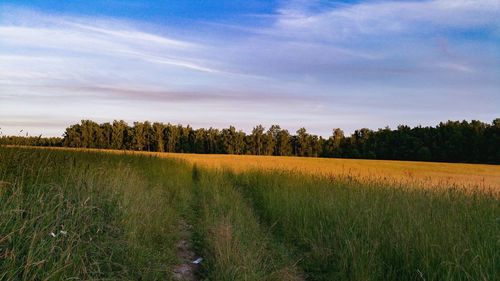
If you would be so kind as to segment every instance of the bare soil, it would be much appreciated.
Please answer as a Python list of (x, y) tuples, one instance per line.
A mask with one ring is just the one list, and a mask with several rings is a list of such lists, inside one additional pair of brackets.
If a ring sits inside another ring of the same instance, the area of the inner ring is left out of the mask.
[(195, 264), (193, 263), (198, 257), (194, 251), (191, 242), (191, 232), (192, 226), (183, 221), (180, 222), (181, 232), (181, 238), (176, 245), (176, 254), (180, 263), (174, 267), (173, 274), (173, 279), (179, 281), (195, 281), (200, 280), (197, 274), (199, 268), (199, 264)]

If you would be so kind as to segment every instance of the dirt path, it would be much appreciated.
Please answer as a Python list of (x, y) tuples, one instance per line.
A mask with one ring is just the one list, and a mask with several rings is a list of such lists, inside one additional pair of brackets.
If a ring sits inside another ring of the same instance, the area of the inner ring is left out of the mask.
[(180, 222), (181, 232), (181, 238), (176, 245), (176, 253), (180, 263), (174, 267), (173, 280), (180, 281), (195, 281), (200, 280), (198, 277), (197, 272), (201, 262), (196, 254), (193, 250), (191, 243), (191, 238), (192, 226), (188, 224), (183, 220)]

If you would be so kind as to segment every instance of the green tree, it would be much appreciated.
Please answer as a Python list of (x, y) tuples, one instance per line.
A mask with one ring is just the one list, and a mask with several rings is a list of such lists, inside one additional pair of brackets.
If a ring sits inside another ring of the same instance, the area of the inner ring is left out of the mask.
[(291, 136), (288, 130), (282, 129), (277, 125), (273, 125), (273, 131), (276, 131), (276, 146), (275, 155), (282, 156), (288, 156), (292, 155), (292, 151)]
[(169, 123), (170, 124), (167, 124), (165, 129), (164, 131), (164, 135), (166, 146), (166, 151), (169, 152), (176, 152), (176, 146), (177, 148), (179, 142), (180, 134), (178, 126), (173, 125)]
[(143, 122), (134, 122), (133, 132), (132, 141), (132, 149), (135, 150), (141, 151), (145, 149), (147, 140), (146, 139), (147, 128)]
[(221, 148), (218, 141), (220, 133), (218, 129), (213, 128), (209, 128), (206, 133), (206, 137), (207, 139), (206, 141), (207, 149), (205, 153), (222, 153)]
[(196, 153), (209, 153), (207, 148), (206, 145), (208, 142), (208, 138), (205, 129), (201, 128), (200, 129), (196, 129), (194, 132), (195, 141), (194, 148), (195, 146), (194, 151)]
[(111, 132), (112, 130), (111, 137), (111, 147), (114, 149), (122, 149), (126, 148), (125, 142), (126, 142), (125, 138), (125, 134), (127, 130), (128, 126), (128, 125), (125, 121), (121, 120), (119, 121), (115, 120), (112, 125)]
[(341, 146), (344, 139), (344, 133), (341, 129), (337, 128), (333, 130), (332, 136), (328, 139), (326, 143), (327, 143), (326, 153), (327, 157), (341, 157), (342, 155), (342, 151)]
[(98, 144), (98, 148), (102, 148), (107, 149), (111, 148), (112, 138), (112, 125), (108, 122), (100, 124), (100, 130)]
[(83, 147), (82, 134), (81, 124), (76, 124), (74, 125), (69, 126), (71, 127), (66, 128), (63, 139), (63, 142), (64, 146), (71, 147), (79, 148)]
[(153, 139), (152, 144), (152, 149), (153, 151), (164, 152), (165, 148), (164, 141), (164, 131), (165, 127), (163, 123), (154, 122), (152, 126)]
[(263, 137), (263, 155), (273, 155), (275, 150), (276, 142), (276, 128), (272, 125), (267, 131)]
[(262, 155), (264, 152), (264, 127), (261, 125), (257, 125), (259, 126), (254, 127), (252, 131), (252, 133), (250, 137), (251, 141), (251, 153), (254, 155)]
[(298, 131), (297, 129), (297, 155), (300, 156), (308, 156), (310, 149), (310, 137), (305, 128), (301, 127)]

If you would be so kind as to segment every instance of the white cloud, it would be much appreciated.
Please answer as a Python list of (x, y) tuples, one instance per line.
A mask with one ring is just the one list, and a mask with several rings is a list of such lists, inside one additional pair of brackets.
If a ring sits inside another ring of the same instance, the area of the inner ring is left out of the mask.
[(283, 35), (296, 38), (311, 38), (341, 41), (351, 39), (357, 36), (365, 36), (369, 35), (386, 36), (391, 33), (431, 33), (444, 28), (460, 28), (471, 29), (481, 27), (489, 27), (496, 30), (500, 29), (500, 23), (498, 19), (500, 15), (500, 1), (494, 0), (430, 0), (426, 1), (385, 1), (365, 2), (328, 8), (319, 12), (310, 12), (307, 4), (302, 6), (294, 5), (290, 8), (281, 9), (275, 27), (267, 32), (276, 35)]
[(451, 70), (461, 72), (470, 73), (474, 73), (475, 71), (474, 69), (468, 66), (463, 64), (446, 62), (442, 62), (436, 64), (437, 67), (442, 68), (447, 70)]
[[(131, 118), (220, 126), (231, 124), (246, 126), (256, 123), (279, 123), (291, 129), (304, 126), (326, 134), (334, 127), (342, 127), (348, 131), (358, 127), (382, 127), (392, 122), (412, 124), (412, 120), (442, 120), (472, 116), (493, 116), (497, 113), (491, 105), (499, 102), (500, 72), (498, 1), (442, 1), (382, 1), (309, 8), (307, 2), (282, 7), (276, 16), (270, 17), (267, 27), (211, 25), (202, 32), (195, 31), (199, 23), (183, 26), (145, 26), (140, 23), (114, 19), (48, 15), (20, 10), (0, 10), (0, 119), (8, 119), (11, 125), (29, 108), (39, 119), (46, 115), (58, 119), (49, 113), (64, 110), (54, 114), (71, 121), (83, 118)], [(484, 39), (475, 39), (455, 34), (482, 31)], [(437, 106), (428, 100), (440, 101)]]
[[(92, 59), (99, 56), (102, 60), (111, 59), (117, 60), (122, 59), (128, 60), (133, 59), (143, 60), (152, 63), (164, 64), (176, 67), (205, 72), (216, 72), (216, 70), (201, 64), (196, 57), (200, 47), (193, 43), (154, 34), (135, 29), (133, 25), (118, 21), (92, 20), (81, 18), (57, 17), (28, 12), (21, 10), (10, 10), (2, 13), (0, 17), (5, 19), (0, 21), (0, 41), (3, 45), (0, 49), (8, 51), (12, 57), (17, 55), (11, 53), (13, 49), (23, 54), (28, 53), (33, 57), (37, 54), (55, 53), (59, 56), (70, 60), (76, 56), (86, 56)], [(30, 15), (29, 19), (22, 16)], [(16, 14), (23, 20), (17, 19)], [(8, 56), (4, 52), (3, 57)]]

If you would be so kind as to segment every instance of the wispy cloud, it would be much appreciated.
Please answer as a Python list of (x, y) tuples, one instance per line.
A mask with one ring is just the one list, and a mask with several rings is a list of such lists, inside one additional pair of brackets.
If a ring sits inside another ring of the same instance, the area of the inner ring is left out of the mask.
[(431, 124), (449, 118), (493, 118), (497, 112), (493, 105), (500, 103), (498, 92), (500, 88), (500, 2), (490, 0), (431, 0), (427, 1), (364, 1), (348, 4), (324, 5), (323, 1), (288, 1), (273, 14), (257, 15), (259, 24), (191, 21), (186, 25), (158, 25), (113, 18), (93, 18), (75, 15), (49, 15), (25, 9), (0, 6), (0, 118), (22, 115), (26, 107), (40, 115), (65, 107), (59, 115), (61, 119), (98, 118), (102, 120), (117, 118), (149, 119), (221, 126), (231, 123), (244, 127), (252, 123), (279, 123), (292, 129), (302, 126), (313, 128), (317, 133), (328, 134), (332, 127), (342, 127), (348, 130), (365, 126), (374, 128), (401, 123)]
[(480, 27), (490, 27), (498, 30), (500, 26), (498, 22), (498, 15), (500, 11), (500, 2), (493, 0), (428, 0), (424, 1), (385, 1), (363, 2), (356, 4), (349, 4), (339, 5), (319, 11), (309, 9), (311, 1), (301, 5), (293, 4), (280, 10), (275, 29), (270, 30), (272, 34), (278, 32), (288, 36), (309, 38), (316, 36), (323, 39), (336, 40), (343, 40), (358, 36), (371, 35), (386, 35), (390, 33), (432, 33), (444, 28), (451, 28), (474, 29)]
[(147, 62), (205, 72), (221, 72), (202, 64), (197, 56), (203, 49), (194, 43), (168, 37), (164, 35), (158, 35), (140, 30), (132, 23), (110, 19), (96, 19), (77, 17), (46, 15), (19, 9), (13, 9), (3, 13), (1, 17), (5, 19), (0, 28), (0, 37), (6, 48), (14, 49), (18, 47), (23, 54), (27, 50), (31, 55), (43, 53), (55, 53), (59, 56), (70, 60), (76, 57), (85, 57), (91, 59), (98, 59), (104, 62), (108, 60), (142, 60)]

